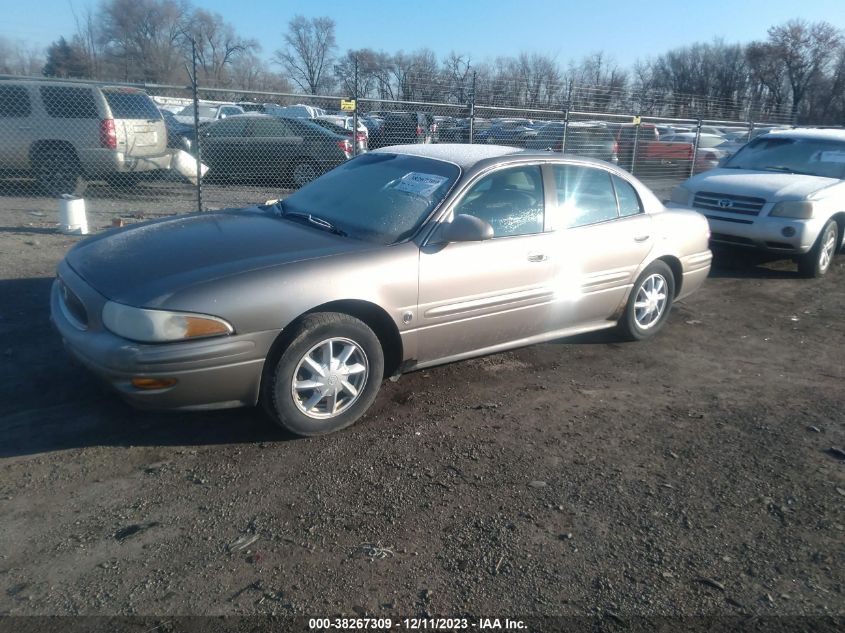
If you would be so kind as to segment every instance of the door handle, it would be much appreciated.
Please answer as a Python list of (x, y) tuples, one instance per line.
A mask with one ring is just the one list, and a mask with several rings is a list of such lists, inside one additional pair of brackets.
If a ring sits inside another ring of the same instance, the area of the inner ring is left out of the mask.
[(641, 243), (647, 241), (650, 237), (650, 235), (645, 235), (641, 236), (638, 236), (634, 238), (634, 242)]
[(537, 253), (529, 254), (527, 258), (529, 262), (543, 262), (548, 260), (548, 256), (544, 254)]

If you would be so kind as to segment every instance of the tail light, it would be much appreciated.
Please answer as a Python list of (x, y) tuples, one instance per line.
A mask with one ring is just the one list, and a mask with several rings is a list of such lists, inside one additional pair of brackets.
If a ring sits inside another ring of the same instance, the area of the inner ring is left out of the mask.
[(612, 153), (614, 154), (618, 154), (619, 152), (619, 145), (618, 141), (614, 141), (612, 149)]
[(436, 133), (437, 129), (437, 123), (435, 122), (436, 123), (432, 123), (429, 127), (430, 132), (432, 133)]
[(102, 148), (111, 149), (117, 149), (117, 137), (115, 123), (114, 119), (103, 119), (100, 123), (100, 140)]
[(356, 135), (356, 141), (359, 142), (363, 142), (367, 140), (367, 135), (363, 132), (358, 131)]
[(422, 136), (423, 134), (423, 130), (422, 126), (418, 125), (416, 129), (416, 132), (417, 136)]
[(353, 150), (351, 141), (347, 138), (337, 142), (339, 148), (346, 154), (351, 154)]

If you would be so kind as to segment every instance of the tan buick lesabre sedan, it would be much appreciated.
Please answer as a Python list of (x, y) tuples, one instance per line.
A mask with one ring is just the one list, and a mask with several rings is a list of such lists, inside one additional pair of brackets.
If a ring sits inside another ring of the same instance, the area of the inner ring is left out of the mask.
[(355, 422), (373, 402), (383, 377), (580, 333), (614, 327), (627, 339), (644, 339), (660, 330), (674, 302), (699, 288), (710, 269), (706, 218), (691, 210), (668, 210), (637, 179), (609, 163), (548, 152), (527, 152), (504, 146), (443, 145), (390, 146), (358, 157), (330, 171), (277, 204), (175, 217), (108, 232), (77, 244), (60, 265), (51, 300), (52, 318), (70, 351), (135, 406), (199, 409), (261, 404), (279, 424), (298, 434), (313, 435), (336, 431)]

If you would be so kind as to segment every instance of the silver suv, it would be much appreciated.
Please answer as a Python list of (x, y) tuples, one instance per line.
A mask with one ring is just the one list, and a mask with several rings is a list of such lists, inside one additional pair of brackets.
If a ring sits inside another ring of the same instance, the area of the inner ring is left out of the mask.
[(32, 80), (0, 80), (0, 173), (8, 175), (32, 175), (46, 194), (55, 195), (76, 192), (84, 179), (105, 180), (113, 184), (133, 183), (138, 173), (169, 168), (171, 155), (167, 148), (167, 135), (164, 121), (151, 98), (144, 92), (135, 88), (103, 86), (80, 83)]
[(845, 131), (801, 128), (770, 132), (753, 140), (724, 162), (721, 167), (693, 177), (679, 185), (672, 194), (670, 206), (691, 207), (708, 217), (712, 242), (756, 248), (794, 258), (803, 274), (813, 277), (823, 276), (828, 270), (845, 234)]

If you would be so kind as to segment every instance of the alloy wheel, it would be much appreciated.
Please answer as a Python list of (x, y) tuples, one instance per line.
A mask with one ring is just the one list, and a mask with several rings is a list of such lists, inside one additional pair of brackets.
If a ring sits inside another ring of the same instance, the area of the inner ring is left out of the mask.
[(660, 274), (655, 273), (646, 278), (638, 288), (634, 304), (635, 318), (637, 325), (643, 330), (648, 330), (659, 322), (667, 304), (667, 283), (665, 278)]
[(361, 346), (348, 338), (330, 338), (315, 345), (302, 357), (298, 363), (291, 382), (291, 391), (294, 402), (299, 410), (307, 416), (316, 419), (328, 419), (342, 414), (357, 400), (363, 391), (369, 375), (369, 365), (367, 357)]

